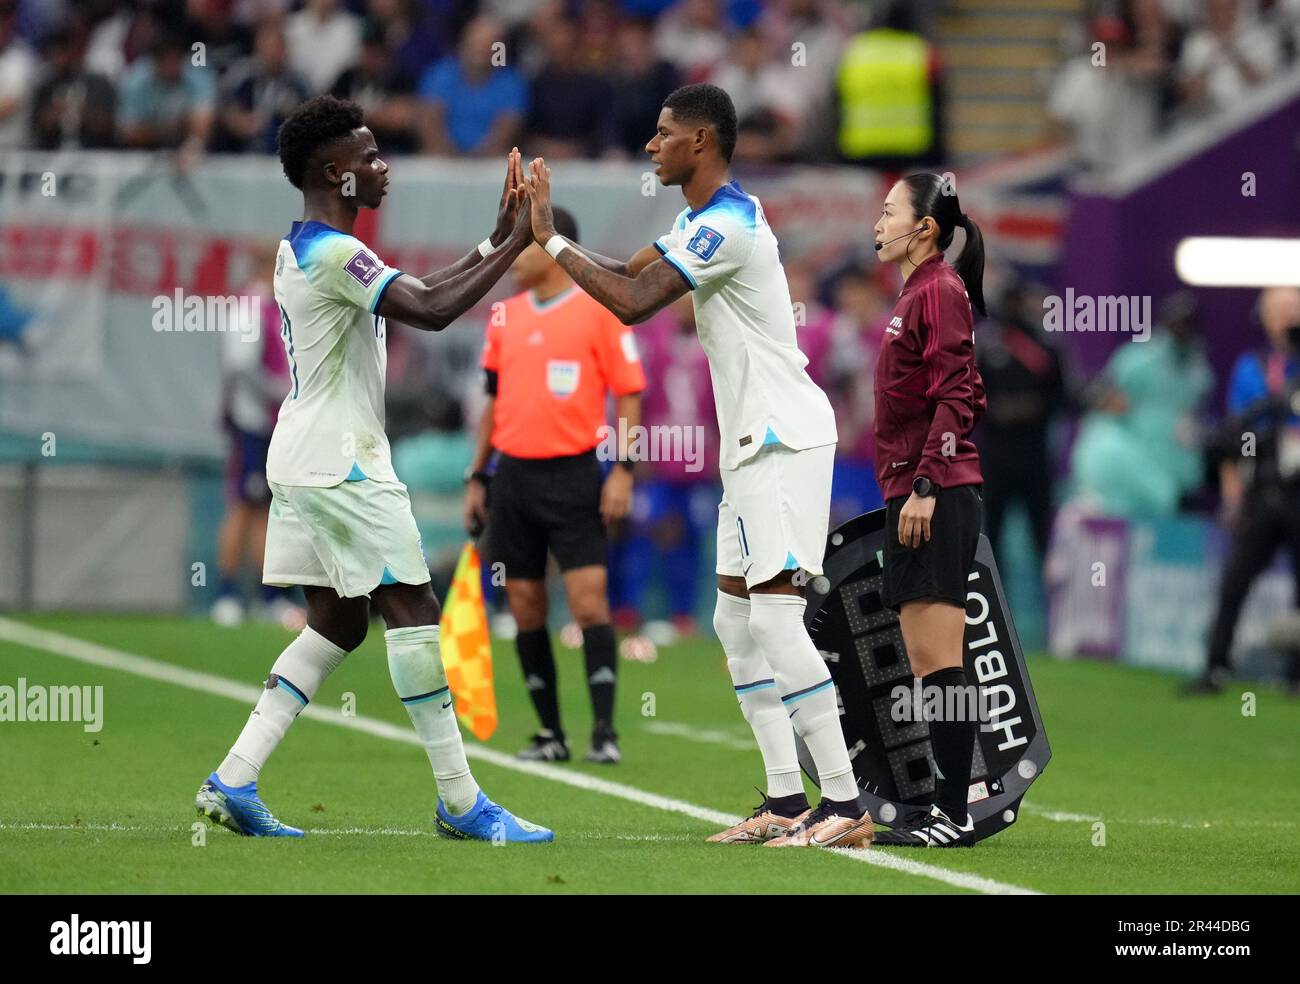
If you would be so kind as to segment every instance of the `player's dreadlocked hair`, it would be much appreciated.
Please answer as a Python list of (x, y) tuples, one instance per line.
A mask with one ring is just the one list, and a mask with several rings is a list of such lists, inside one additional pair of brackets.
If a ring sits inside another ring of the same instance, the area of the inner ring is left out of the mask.
[(663, 107), (672, 110), (675, 119), (692, 122), (705, 123), (714, 129), (725, 162), (731, 163), (737, 139), (737, 117), (733, 102), (726, 91), (714, 85), (701, 83), (684, 86), (671, 93), (663, 103)]
[(363, 110), (355, 103), (324, 94), (302, 103), (281, 125), (278, 132), (278, 153), (285, 174), (293, 185), (301, 191), (305, 173), (310, 159), (319, 149), (363, 125)]

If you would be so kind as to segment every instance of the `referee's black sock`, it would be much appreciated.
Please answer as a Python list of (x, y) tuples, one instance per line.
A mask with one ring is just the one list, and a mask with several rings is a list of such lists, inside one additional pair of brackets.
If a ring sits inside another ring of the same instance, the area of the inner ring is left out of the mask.
[(589, 688), (593, 709), (595, 733), (613, 733), (613, 722), (616, 675), (616, 639), (612, 624), (606, 623), (583, 629), (583, 643)]
[(530, 697), (544, 728), (552, 732), (563, 741), (564, 735), (561, 726), (556, 682), (557, 678), (548, 628), (543, 626), (537, 629), (519, 632), (516, 637), (516, 644)]
[(963, 693), (952, 692), (948, 688), (966, 688), (967, 678), (963, 667), (942, 668), (920, 679), (927, 699), (929, 687), (938, 687), (942, 695), (940, 719), (930, 721), (930, 732), (933, 755), (942, 778), (936, 777), (935, 803), (957, 824), (964, 825), (967, 819), (968, 787), (970, 783), (973, 751), (977, 724), (975, 720), (948, 720), (947, 710), (954, 709), (958, 718), (968, 718), (969, 702), (963, 699)]

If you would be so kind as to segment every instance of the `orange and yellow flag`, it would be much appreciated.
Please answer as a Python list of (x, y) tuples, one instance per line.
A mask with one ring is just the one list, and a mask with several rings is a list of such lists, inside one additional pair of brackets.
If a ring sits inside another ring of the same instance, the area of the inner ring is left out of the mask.
[(482, 590), (480, 558), (473, 541), (467, 542), (460, 555), (446, 599), (440, 624), (441, 655), (459, 721), (480, 740), (487, 740), (497, 729), (498, 715), (495, 699), (489, 629)]

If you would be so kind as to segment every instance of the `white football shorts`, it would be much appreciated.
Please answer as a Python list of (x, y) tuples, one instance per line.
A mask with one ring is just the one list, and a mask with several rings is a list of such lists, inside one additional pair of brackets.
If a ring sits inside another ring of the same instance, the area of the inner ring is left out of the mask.
[(363, 481), (346, 481), (332, 487), (284, 486), (273, 482), (264, 560), (263, 583), (276, 586), (311, 585), (332, 587), (342, 597), (368, 596), (378, 585), (395, 583), (424, 584), (431, 580), (405, 484), (367, 479)]
[(716, 573), (744, 578), (750, 588), (772, 579), (783, 570), (803, 570), (812, 575), (821, 574), (828, 529), (835, 444), (799, 450), (772, 443), (734, 469), (720, 471), (724, 494), (718, 508)]

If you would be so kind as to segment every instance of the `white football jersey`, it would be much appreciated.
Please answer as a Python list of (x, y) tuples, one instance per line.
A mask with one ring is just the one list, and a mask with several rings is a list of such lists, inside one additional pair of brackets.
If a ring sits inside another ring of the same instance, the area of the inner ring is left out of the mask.
[(765, 444), (778, 443), (799, 451), (837, 442), (834, 413), (828, 398), (806, 373), (807, 358), (798, 347), (791, 300), (776, 241), (758, 200), (733, 181), (719, 189), (700, 210), (683, 209), (670, 232), (655, 243), (664, 260), (674, 266), (692, 290), (698, 336), (708, 357), (721, 438), (720, 468), (735, 469)]
[(291, 388), (281, 407), (268, 452), (267, 479), (280, 485), (330, 487), (350, 478), (396, 481), (385, 431), (384, 399), (386, 364), (385, 319), (374, 313), (385, 290), (401, 272), (384, 264), (359, 239), (317, 221), (294, 222), (287, 238), (280, 242), (274, 278), (274, 293), (282, 315), (281, 331), (290, 364)]

